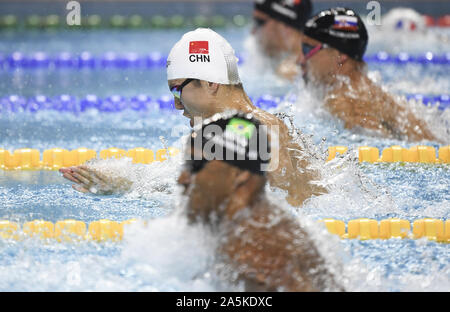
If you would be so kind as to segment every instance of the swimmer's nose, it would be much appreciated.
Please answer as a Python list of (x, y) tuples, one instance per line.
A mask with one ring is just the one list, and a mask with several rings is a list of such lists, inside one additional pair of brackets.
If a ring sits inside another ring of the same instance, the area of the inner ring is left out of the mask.
[(175, 98), (174, 101), (174, 103), (175, 109), (179, 110), (183, 110), (184, 108), (184, 107), (179, 99)]
[(191, 176), (189, 172), (185, 170), (180, 175), (177, 182), (178, 182), (178, 184), (182, 185), (186, 188), (187, 188), (191, 181)]
[(297, 58), (296, 63), (303, 66), (306, 64), (306, 60), (304, 55), (303, 52), (300, 52)]

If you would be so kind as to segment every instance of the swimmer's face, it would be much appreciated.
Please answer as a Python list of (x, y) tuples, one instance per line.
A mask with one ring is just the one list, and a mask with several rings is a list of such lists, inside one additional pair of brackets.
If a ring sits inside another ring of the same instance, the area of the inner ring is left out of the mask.
[(301, 48), (301, 38), (303, 33), (282, 22), (277, 20), (258, 10), (253, 10), (253, 24), (252, 33), (255, 37), (263, 53), (269, 57), (278, 57), (285, 53), (297, 53), (296, 51)]
[[(311, 58), (306, 59), (304, 54), (301, 51), (297, 59), (297, 63), (301, 65), (303, 74), (305, 80), (309, 82), (328, 83), (332, 82), (339, 68), (339, 52), (332, 48), (322, 48), (322, 49), (310, 57)], [(303, 44), (307, 44), (314, 47), (315, 47), (322, 43), (305, 35), (304, 35), (302, 40)]]
[(196, 173), (190, 172), (189, 168), (185, 168), (178, 179), (178, 183), (184, 187), (183, 194), (189, 197), (187, 206), (188, 210), (188, 215), (192, 221), (199, 218), (204, 219), (208, 219), (212, 213), (218, 217), (222, 217), (224, 213), (223, 208), (223, 204), (233, 196), (236, 184), (235, 181), (241, 170), (220, 160), (213, 160), (206, 163), (204, 167)]
[(252, 29), (252, 34), (255, 36), (260, 47), (265, 54), (270, 57), (274, 57), (278, 56), (282, 52), (284, 52), (283, 44), (281, 32), (282, 27), (282, 23), (270, 17), (266, 14), (258, 10), (254, 10), (253, 15), (254, 21), (254, 25)]
[[(191, 127), (193, 126), (194, 122), (194, 117), (207, 118), (215, 113), (216, 113), (214, 105), (211, 105), (212, 100), (209, 92), (208, 91), (208, 82), (199, 80), (194, 80), (185, 86), (182, 90), (180, 99), (174, 97), (175, 103), (175, 108), (179, 110), (184, 110), (183, 116), (189, 118)], [(175, 86), (182, 84), (186, 79), (174, 79), (168, 81), (169, 89)]]

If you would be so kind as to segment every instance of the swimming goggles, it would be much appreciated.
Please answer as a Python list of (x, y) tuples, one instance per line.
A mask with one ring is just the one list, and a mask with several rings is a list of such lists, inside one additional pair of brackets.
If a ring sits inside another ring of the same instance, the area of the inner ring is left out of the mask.
[(209, 161), (204, 159), (200, 159), (202, 160), (186, 160), (185, 163), (186, 168), (192, 173), (196, 173), (202, 170), (204, 167)]
[(267, 22), (268, 21), (267, 19), (263, 19), (258, 17), (253, 17), (254, 27), (256, 28), (260, 28), (264, 26)]
[(326, 44), (319, 44), (315, 46), (305, 43), (302, 44), (302, 49), (305, 61), (310, 58), (324, 48), (328, 48), (328, 45)]
[(181, 98), (181, 93), (183, 88), (192, 81), (197, 79), (187, 79), (180, 85), (176, 85), (170, 88), (170, 90), (174, 97), (180, 100)]

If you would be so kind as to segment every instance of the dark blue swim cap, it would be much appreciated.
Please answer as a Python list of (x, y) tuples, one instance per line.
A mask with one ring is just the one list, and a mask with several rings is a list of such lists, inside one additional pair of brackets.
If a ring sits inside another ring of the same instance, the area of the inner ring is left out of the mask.
[(366, 50), (368, 42), (368, 34), (365, 26), (361, 18), (351, 9), (338, 7), (322, 11), (307, 21), (304, 31), (305, 35), (321, 42), (325, 43), (356, 60), (361, 61)]
[(305, 23), (311, 15), (312, 11), (312, 5), (310, 0), (254, 0), (254, 8), (267, 14), (271, 17), (284, 23), (294, 28), (299, 30), (303, 30)]
[[(243, 170), (247, 170), (255, 174), (264, 175), (266, 171), (265, 169), (270, 161), (270, 144), (267, 132), (267, 127), (262, 125), (252, 114), (247, 114), (235, 111), (231, 111), (220, 114), (217, 114), (206, 120), (200, 126), (195, 126), (191, 134), (189, 142), (191, 150), (191, 158), (194, 153), (194, 159), (186, 160), (186, 164), (192, 172), (200, 171), (206, 163), (212, 160), (220, 160)], [(193, 149), (197, 151), (192, 153)]]

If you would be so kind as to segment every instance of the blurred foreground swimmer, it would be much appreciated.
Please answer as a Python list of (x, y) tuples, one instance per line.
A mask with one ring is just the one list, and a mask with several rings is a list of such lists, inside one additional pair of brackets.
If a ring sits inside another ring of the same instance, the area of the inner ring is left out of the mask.
[(184, 169), (178, 179), (178, 183), (183, 186), (183, 195), (187, 196), (187, 202), (183, 212), (191, 224), (203, 224), (218, 240), (216, 259), (225, 272), (221, 272), (231, 283), (244, 285), (245, 291), (343, 291), (342, 287), (337, 284), (312, 240), (292, 213), (271, 203), (265, 195), (265, 187), (267, 180), (266, 170), (270, 160), (270, 145), (266, 129), (253, 115), (230, 111), (213, 116), (194, 128), (186, 146), (185, 163)]
[(306, 24), (302, 41), (303, 50), (297, 61), (302, 65), (304, 78), (307, 83), (307, 87), (322, 90), (326, 109), (333, 115), (342, 120), (345, 128), (350, 129), (357, 127), (380, 131), (384, 136), (402, 140), (417, 141), (425, 140), (438, 141), (425, 122), (414, 115), (412, 111), (407, 107), (406, 102), (398, 101), (368, 78), (366, 63), (362, 60), (369, 40), (366, 28), (362, 20), (353, 10), (345, 8), (332, 8), (321, 12), (309, 20)]
[(299, 54), (302, 50), (301, 44), (305, 22), (310, 18), (312, 11), (312, 4), (310, 0), (293, 0), (289, 1), (283, 0), (254, 0), (253, 21), (252, 34), (258, 44), (260, 52), (270, 60), (270, 64), (279, 76), (292, 80), (300, 74), (300, 69), (296, 64), (296, 60)]
[[(307, 199), (314, 195), (320, 195), (328, 191), (314, 182), (320, 179), (317, 171), (309, 168), (310, 160), (302, 155), (303, 150), (293, 139), (286, 124), (274, 115), (258, 108), (251, 102), (244, 89), (240, 80), (237, 64), (237, 59), (231, 46), (223, 37), (210, 29), (200, 28), (185, 34), (173, 47), (168, 57), (167, 64), (168, 86), (174, 97), (175, 108), (183, 111), (183, 116), (189, 118), (191, 127), (197, 122), (201, 123), (204, 119), (209, 118), (215, 114), (234, 109), (246, 113), (251, 113), (262, 123), (268, 127), (270, 131), (269, 135), (277, 152), (272, 154), (268, 178), (271, 186), (279, 188), (287, 192), (287, 200), (291, 205), (299, 206)], [(112, 179), (101, 172), (95, 171), (86, 166), (60, 169), (64, 177), (76, 183), (73, 187), (79, 191), (89, 193), (94, 185), (97, 194), (102, 194), (104, 189), (109, 193), (117, 188), (122, 190), (131, 187), (132, 183), (124, 179)]]

